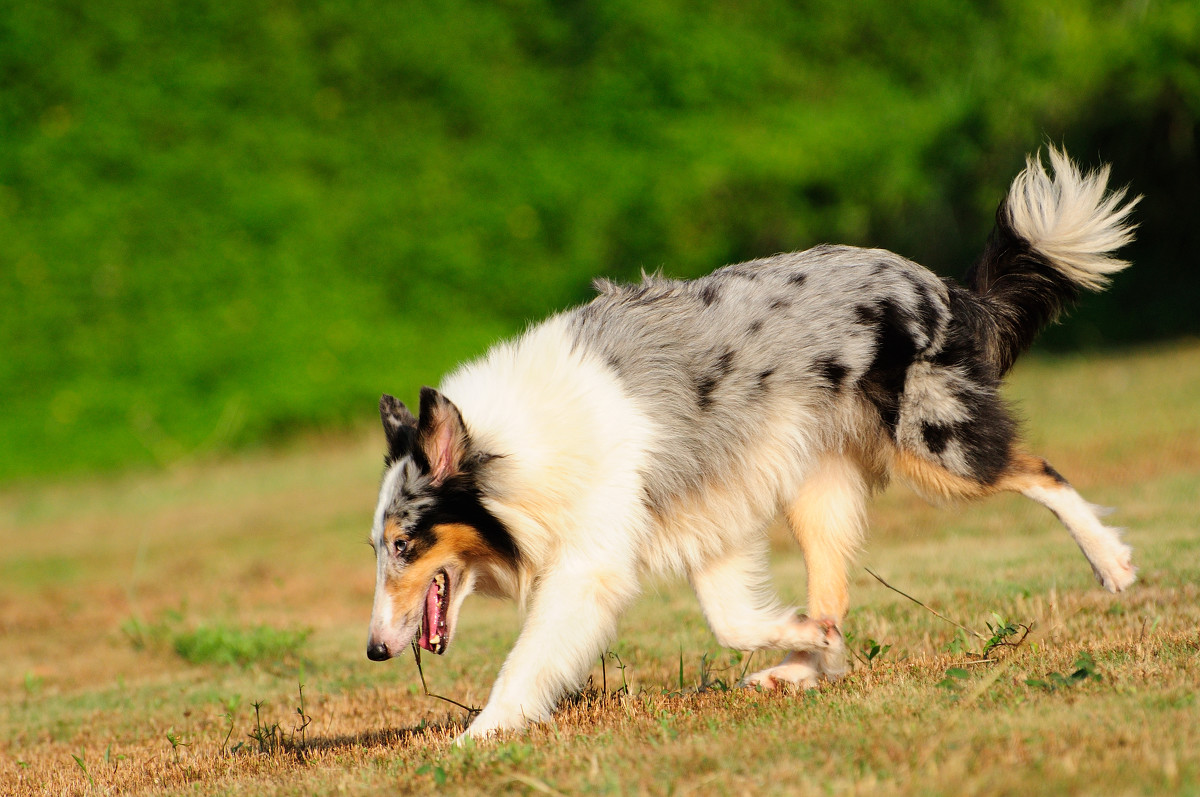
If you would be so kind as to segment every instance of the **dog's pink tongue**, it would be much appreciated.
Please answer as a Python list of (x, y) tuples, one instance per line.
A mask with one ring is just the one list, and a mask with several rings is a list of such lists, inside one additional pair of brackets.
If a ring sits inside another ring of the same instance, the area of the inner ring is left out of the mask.
[(425, 611), (422, 619), (421, 628), (418, 644), (421, 648), (433, 652), (435, 648), (430, 641), (431, 629), (439, 628), (441, 623), (439, 596), (436, 582), (431, 584), (425, 598)]

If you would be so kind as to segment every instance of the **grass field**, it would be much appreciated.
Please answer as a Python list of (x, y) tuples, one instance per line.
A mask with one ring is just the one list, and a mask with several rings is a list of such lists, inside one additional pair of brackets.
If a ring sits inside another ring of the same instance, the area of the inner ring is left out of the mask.
[[(377, 665), (364, 658), (374, 565), (366, 540), (383, 445), (374, 433), (153, 473), (8, 489), (0, 494), (0, 789), (6, 795), (158, 794), (595, 793), (1200, 794), (1200, 374), (1200, 343), (1099, 357), (1027, 360), (1016, 370), (1009, 393), (1028, 419), (1028, 438), (1093, 502), (1119, 507), (1112, 521), (1127, 528), (1142, 578), (1121, 597), (1102, 592), (1067, 534), (1045, 510), (1016, 498), (938, 510), (895, 488), (875, 502), (870, 542), (854, 571), (850, 631), (856, 666), (844, 681), (814, 692), (788, 696), (727, 689), (744, 669), (770, 660), (761, 653), (750, 662), (717, 647), (683, 581), (650, 583), (584, 693), (568, 701), (549, 725), (481, 747), (452, 748), (467, 712), (423, 693), (411, 656)], [(448, 655), (423, 659), (428, 689), (467, 705), (480, 706), (519, 624), (513, 606), (472, 598)], [(784, 595), (803, 599), (803, 564), (795, 548), (779, 540), (773, 567)], [(875, 580), (865, 569), (982, 636), (1022, 642), (985, 651), (986, 640), (965, 633)]]

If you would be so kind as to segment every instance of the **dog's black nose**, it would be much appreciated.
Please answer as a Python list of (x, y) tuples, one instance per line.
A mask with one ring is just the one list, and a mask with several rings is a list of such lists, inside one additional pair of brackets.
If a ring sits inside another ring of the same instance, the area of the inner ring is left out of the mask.
[(367, 652), (368, 658), (373, 661), (383, 661), (390, 658), (390, 653), (386, 644), (380, 643), (373, 643), (368, 645)]

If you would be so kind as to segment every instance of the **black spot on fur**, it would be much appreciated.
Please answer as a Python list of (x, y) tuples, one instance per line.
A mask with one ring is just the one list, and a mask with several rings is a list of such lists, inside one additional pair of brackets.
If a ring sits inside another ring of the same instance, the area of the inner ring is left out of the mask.
[(1058, 483), (1064, 485), (1070, 484), (1069, 482), (1047, 462), (1043, 460), (1043, 473), (1053, 479)]
[(965, 458), (972, 477), (983, 484), (992, 484), (1007, 467), (1016, 433), (1016, 423), (994, 388), (980, 386), (974, 389), (956, 392), (957, 403), (966, 411), (968, 419), (953, 425), (953, 435)]
[(764, 323), (762, 320), (756, 320), (750, 324), (747, 329), (748, 334), (752, 335), (757, 334), (762, 330)]
[(700, 292), (700, 297), (702, 301), (706, 306), (710, 306), (716, 302), (719, 298), (719, 289), (715, 284), (710, 282), (703, 287)]
[(919, 347), (909, 331), (912, 319), (904, 309), (890, 300), (882, 300), (873, 305), (858, 305), (854, 310), (859, 323), (873, 325), (875, 329), (875, 355), (858, 383), (859, 387), (879, 412), (881, 420), (894, 439), (899, 416), (900, 397), (905, 387), (908, 369), (918, 353)]
[(934, 302), (926, 285), (916, 276), (908, 270), (902, 270), (900, 274), (912, 287), (917, 297), (917, 303), (915, 309), (915, 315), (927, 340), (931, 341), (935, 336), (941, 316), (941, 311)]
[(609, 355), (606, 359), (607, 364), (614, 370), (619, 370), (620, 360), (614, 355)]
[(757, 280), (759, 276), (757, 271), (738, 265), (739, 266), (728, 267), (722, 270), (723, 273), (729, 276), (741, 278), (749, 280)]
[(791, 299), (779, 298), (771, 302), (769, 309), (773, 311), (776, 311), (788, 308), (792, 305)]
[(862, 325), (873, 326), (878, 323), (880, 316), (879, 307), (869, 304), (859, 304), (854, 308), (855, 322)]
[(706, 410), (710, 408), (713, 402), (712, 395), (721, 382), (732, 370), (732, 363), (735, 352), (731, 349), (726, 349), (717, 359), (714, 365), (698, 376), (695, 384), (697, 395), (697, 402), (701, 410)]
[(818, 373), (829, 385), (836, 393), (840, 390), (849, 370), (846, 366), (838, 361), (833, 357), (826, 357), (816, 360), (815, 365)]
[(787, 282), (796, 287), (802, 286), (806, 281), (809, 276), (805, 273), (802, 272), (793, 274), (788, 278)]
[(774, 367), (760, 372), (757, 377), (757, 387), (760, 392), (765, 392), (767, 388), (767, 381), (775, 372)]
[(890, 263), (886, 261), (878, 261), (872, 271), (873, 275), (879, 275), (886, 271), (890, 267)]
[(945, 450), (953, 436), (953, 428), (949, 425), (929, 423), (922, 423), (922, 437), (927, 448), (933, 454), (940, 454)]

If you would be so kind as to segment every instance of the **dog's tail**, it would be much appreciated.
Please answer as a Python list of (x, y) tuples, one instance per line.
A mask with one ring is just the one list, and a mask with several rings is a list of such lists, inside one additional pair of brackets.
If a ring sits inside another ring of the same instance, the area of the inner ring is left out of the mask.
[(1140, 197), (1125, 201), (1126, 190), (1107, 191), (1108, 166), (1084, 175), (1063, 151), (1050, 147), (1049, 156), (1054, 173), (1052, 178), (1044, 169), (1040, 155), (1028, 158), (1025, 170), (1017, 176), (997, 213), (996, 223), (980, 260), (966, 273), (965, 283), (987, 307), (987, 321), (979, 325), (990, 359), (1001, 375), (1009, 370), (1018, 356), (1030, 347), (1037, 333), (1077, 299), (1081, 290), (1100, 291), (1107, 285), (1110, 275), (1127, 267), (1129, 263), (1109, 255), (1132, 240), (1134, 226), (1127, 219)]

